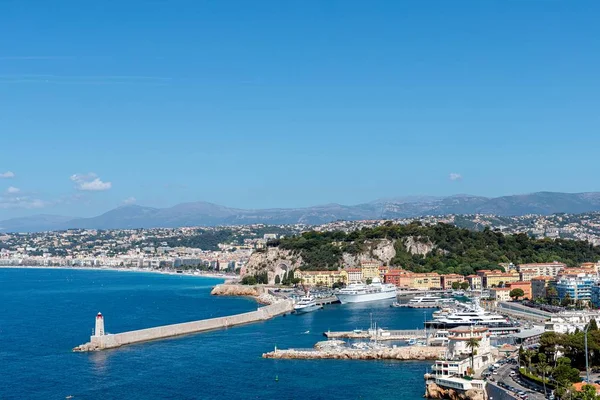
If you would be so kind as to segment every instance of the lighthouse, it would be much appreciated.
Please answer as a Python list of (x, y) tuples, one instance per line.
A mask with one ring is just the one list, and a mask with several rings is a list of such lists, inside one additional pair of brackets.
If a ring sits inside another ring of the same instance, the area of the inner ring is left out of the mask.
[(94, 336), (101, 336), (105, 335), (104, 323), (104, 319), (103, 315), (99, 312), (96, 317), (95, 327)]

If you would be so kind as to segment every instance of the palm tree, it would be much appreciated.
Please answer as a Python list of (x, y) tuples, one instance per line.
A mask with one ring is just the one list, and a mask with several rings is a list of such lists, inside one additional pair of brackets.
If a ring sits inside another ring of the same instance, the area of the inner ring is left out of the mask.
[(470, 348), (471, 352), (470, 356), (471, 360), (471, 368), (473, 375), (475, 371), (474, 368), (474, 357), (476, 350), (479, 346), (479, 339), (474, 337), (471, 337), (466, 343), (467, 348)]
[(547, 395), (546, 386), (546, 379), (545, 379), (547, 372), (548, 374), (551, 370), (551, 366), (547, 363), (547, 359), (545, 354), (542, 353), (538, 354), (538, 360), (539, 360), (537, 364), (538, 373), (540, 373), (541, 371), (544, 390), (544, 395), (546, 396)]

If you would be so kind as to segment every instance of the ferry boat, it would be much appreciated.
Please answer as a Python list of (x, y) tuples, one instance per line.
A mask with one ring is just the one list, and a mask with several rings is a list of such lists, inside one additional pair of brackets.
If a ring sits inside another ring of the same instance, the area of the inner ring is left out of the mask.
[(396, 286), (392, 284), (382, 284), (378, 278), (374, 278), (372, 283), (368, 285), (361, 283), (353, 283), (342, 289), (335, 295), (342, 304), (351, 303), (357, 303), (381, 300), (396, 298)]
[(463, 310), (458, 310), (447, 315), (441, 315), (425, 323), (425, 328), (446, 329), (455, 328), (461, 326), (469, 326), (474, 325), (490, 327), (507, 327), (512, 326), (507, 318), (506, 318), (501, 315), (492, 313), (485, 310), (481, 307), (477, 298), (475, 298), (471, 307), (468, 307)]
[(294, 309), (295, 313), (306, 313), (314, 311), (319, 309), (321, 306), (317, 305), (314, 296), (308, 294), (302, 297), (301, 297), (299, 301), (294, 305)]

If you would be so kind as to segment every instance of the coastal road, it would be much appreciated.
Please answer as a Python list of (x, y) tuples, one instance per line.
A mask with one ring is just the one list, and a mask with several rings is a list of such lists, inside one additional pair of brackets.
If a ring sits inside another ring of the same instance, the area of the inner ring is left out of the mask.
[[(519, 382), (509, 375), (511, 371), (513, 371), (516, 366), (513, 364), (508, 363), (501, 366), (497, 371), (497, 375), (491, 375), (496, 379), (497, 383), (504, 382), (504, 383), (517, 389), (526, 392), (529, 400), (544, 400), (545, 398), (543, 393), (540, 393), (520, 384)], [(517, 378), (518, 374), (514, 377)]]

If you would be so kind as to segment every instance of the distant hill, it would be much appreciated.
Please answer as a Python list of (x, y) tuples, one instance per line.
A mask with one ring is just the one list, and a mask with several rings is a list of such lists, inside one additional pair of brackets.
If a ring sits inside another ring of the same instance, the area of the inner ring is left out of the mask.
[(183, 203), (169, 208), (156, 208), (134, 205), (122, 206), (98, 216), (90, 218), (78, 218), (44, 215), (0, 221), (0, 231), (11, 232), (54, 230), (73, 228), (96, 229), (113, 229), (194, 226), (234, 225), (259, 223), (270, 224), (319, 224), (340, 220), (385, 219), (417, 217), (427, 215), (470, 214), (492, 214), (500, 216), (511, 216), (531, 214), (578, 213), (600, 211), (600, 192), (575, 193), (538, 192), (529, 194), (506, 196), (491, 198), (467, 195), (458, 195), (446, 197), (416, 196), (375, 200), (373, 202), (351, 206), (332, 204), (302, 208), (284, 208), (251, 210), (231, 208), (206, 202)]

